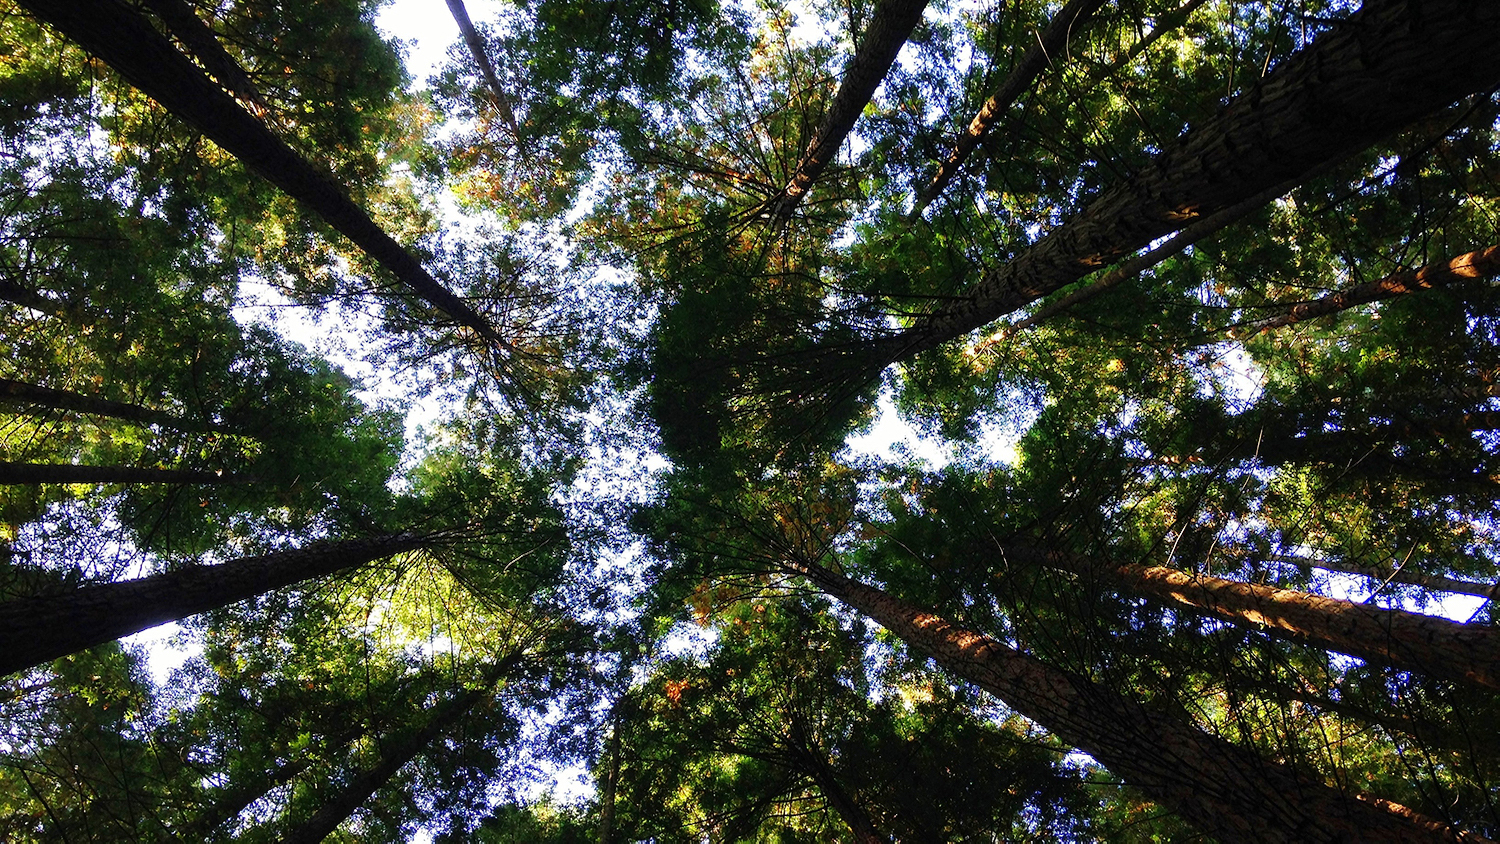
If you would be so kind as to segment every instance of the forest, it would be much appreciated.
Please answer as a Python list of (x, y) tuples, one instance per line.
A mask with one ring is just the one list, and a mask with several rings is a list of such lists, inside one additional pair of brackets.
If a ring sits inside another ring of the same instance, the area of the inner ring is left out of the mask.
[(856, 842), (1482, 842), (1500, 838), (1500, 140), (1500, 2), (1443, 0), (428, 0), (424, 13), (456, 33), (435, 73), (409, 66), (410, 44), (376, 24), (382, 0), (0, 0), (0, 839), (9, 842)]

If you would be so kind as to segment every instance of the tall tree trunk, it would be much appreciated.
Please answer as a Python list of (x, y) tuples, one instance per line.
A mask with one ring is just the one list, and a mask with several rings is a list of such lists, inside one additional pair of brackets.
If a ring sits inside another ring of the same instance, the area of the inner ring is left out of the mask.
[(767, 206), (768, 212), (776, 219), (789, 218), (834, 157), (889, 70), (901, 48), (921, 19), (928, 0), (880, 0), (853, 56), (845, 68), (841, 82), (827, 113), (787, 185)]
[(419, 297), (486, 340), (508, 350), (509, 346), (478, 313), (431, 276), (418, 260), (373, 221), (330, 176), (297, 153), (226, 93), (138, 14), (117, 0), (18, 0), (22, 7), (107, 63), (126, 80), (176, 116), (192, 125), (251, 169), (315, 213), (378, 262)]
[(612, 718), (611, 732), (607, 744), (607, 761), (606, 774), (600, 801), (600, 818), (598, 844), (612, 844), (616, 809), (616, 798), (620, 768), (621, 740), (620, 731), (621, 727), (620, 702), (617, 700)]
[(206, 841), (213, 832), (232, 819), (237, 817), (249, 806), (275, 789), (288, 783), (312, 765), (306, 756), (282, 764), (253, 780), (230, 784), (214, 795), (214, 799), (195, 817), (183, 824), (168, 829), (162, 837), (162, 842)]
[(270, 591), (405, 552), (438, 544), (442, 535), (395, 534), (390, 536), (316, 544), (302, 549), (244, 558), (216, 565), (190, 567), (132, 580), (87, 586), (65, 593), (19, 599), (0, 603), (0, 676), (24, 669), (149, 628), (211, 610)]
[(490, 92), (501, 118), (513, 135), (518, 153), (524, 157), (526, 152), (520, 127), (509, 99), (489, 57), (484, 41), (472, 23), (463, 0), (447, 0), (447, 4), (467, 47), (475, 61)]
[(796, 566), (826, 593), (866, 615), (914, 647), (932, 656), (943, 668), (987, 690), (1070, 745), (1085, 751), (1128, 783), (1221, 840), (1317, 844), (1321, 842), (1481, 842), (1485, 839), (1424, 817), (1397, 804), (1339, 791), (1304, 773), (1246, 751), (1193, 726), (1147, 708), (1081, 676), (1048, 665), (998, 641), (907, 604), (879, 590), (812, 564)]
[(1064, 52), (1071, 35), (1087, 26), (1091, 17), (1104, 5), (1105, 0), (1070, 0), (1055, 15), (1044, 30), (1037, 34), (1036, 42), (1013, 67), (994, 94), (986, 101), (967, 128), (958, 138), (953, 149), (940, 166), (938, 172), (916, 200), (908, 218), (915, 219), (941, 194), (967, 158), (981, 143), (998, 120), (1024, 93), (1032, 88), (1038, 78), (1060, 52)]
[(147, 425), (158, 425), (180, 431), (197, 433), (224, 432), (224, 428), (209, 422), (186, 418), (137, 405), (114, 401), (4, 378), (0, 378), (0, 402), (13, 402), (115, 418)]
[(969, 333), (1172, 233), (1279, 184), (1296, 184), (1314, 170), (1352, 155), (1399, 128), (1500, 80), (1500, 52), (1490, 48), (1500, 31), (1500, 5), (1459, 0), (1367, 0), (1362, 8), (1287, 61), (1214, 117), (1192, 129), (1139, 174), (1101, 193), (1088, 207), (1007, 264), (987, 269), (970, 294), (917, 320), (909, 329), (876, 343), (877, 360), (899, 361)]
[(869, 814), (840, 783), (824, 752), (808, 735), (801, 721), (793, 719), (790, 753), (798, 761), (799, 766), (816, 784), (828, 804), (848, 828), (856, 844), (890, 844), (890, 839), (879, 832)]
[(64, 309), (64, 305), (51, 297), (43, 295), (18, 284), (0, 279), (0, 301), (7, 301), (45, 314), (54, 315), (59, 313)]
[(1190, 573), (1166, 567), (1087, 560), (1079, 556), (1011, 546), (1004, 551), (1006, 558), (1067, 570), (1088, 578), (1110, 581), (1132, 593), (1146, 596), (1169, 606), (1218, 619), (1245, 628), (1266, 630), (1307, 644), (1405, 670), (1500, 690), (1500, 628), (1455, 622), (1446, 619), (1315, 595), (1310, 593)]
[(1279, 557), (1274, 561), (1293, 563), (1344, 573), (1360, 575), (1374, 579), (1418, 586), (1429, 590), (1465, 594), (1490, 600), (1500, 599), (1500, 582), (1486, 583), (1458, 579), (1449, 576), (1409, 570), (1404, 567), (1395, 568), (1387, 566), (1364, 566), (1349, 562), (1326, 559), (1310, 559), (1291, 557)]
[(266, 109), (265, 101), (247, 74), (224, 48), (214, 31), (202, 20), (185, 0), (144, 0), (146, 6), (151, 9), (170, 31), (200, 62), (225, 90), (258, 107), (263, 113)]
[(0, 485), (45, 484), (157, 484), (161, 483), (180, 484), (221, 484), (242, 482), (246, 480), (243, 476), (207, 471), (124, 466), (105, 466), (0, 462)]
[(434, 709), (430, 718), (421, 728), (386, 746), (372, 765), (357, 775), (307, 820), (288, 832), (282, 839), (283, 844), (317, 844), (329, 836), (360, 806), (407, 764), (415, 758), (477, 704), (493, 693), (494, 686), (523, 659), (520, 652), (515, 652), (491, 666), (478, 686), (464, 690)]
[(1233, 331), (1242, 337), (1342, 311), (1364, 304), (1405, 294), (1500, 274), (1500, 247), (1493, 246), (1461, 255), (1449, 261), (1433, 263), (1419, 269), (1401, 272), (1308, 301), (1289, 306), (1284, 313), (1240, 324)]

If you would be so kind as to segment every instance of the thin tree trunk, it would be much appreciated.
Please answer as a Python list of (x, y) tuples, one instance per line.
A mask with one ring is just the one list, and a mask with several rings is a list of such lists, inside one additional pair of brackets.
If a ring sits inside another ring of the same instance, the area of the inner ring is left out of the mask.
[(357, 775), (307, 820), (290, 831), (280, 840), (285, 844), (317, 844), (326, 838), (402, 768), (421, 753), (471, 709), (493, 692), (494, 686), (521, 661), (521, 654), (516, 652), (499, 661), (487, 671), (480, 685), (460, 692), (436, 708), (424, 726), (383, 749), (379, 757), (372, 766)]
[(879, 832), (868, 812), (843, 787), (820, 748), (815, 745), (802, 727), (801, 722), (794, 722), (791, 753), (800, 761), (800, 766), (813, 780), (829, 805), (849, 829), (856, 844), (890, 844), (890, 839)]
[(375, 223), (331, 177), (292, 149), (197, 68), (145, 19), (117, 0), (18, 0), (22, 7), (107, 63), (125, 79), (177, 117), (189, 123), (265, 179), (302, 203), (387, 269), (401, 283), (456, 322), (505, 349), (510, 348), (490, 324), (428, 273), (421, 262)]
[(928, 0), (880, 0), (853, 56), (845, 68), (842, 80), (828, 111), (787, 185), (767, 206), (770, 215), (777, 219), (789, 218), (834, 157), (889, 70), (901, 48), (921, 19)]
[(1090, 19), (1104, 4), (1106, 0), (1070, 0), (1037, 36), (1036, 42), (1014, 66), (996, 91), (984, 104), (963, 133), (959, 135), (954, 147), (928, 186), (917, 199), (908, 219), (918, 218), (943, 191), (972, 152), (976, 149), (1003, 114), (1027, 91), (1033, 87), (1037, 79), (1051, 64), (1055, 55), (1065, 51), (1068, 40), (1073, 33), (1086, 27)]
[(616, 799), (620, 766), (621, 740), (620, 735), (621, 719), (618, 707), (621, 705), (617, 700), (612, 719), (611, 733), (607, 745), (608, 756), (605, 781), (603, 785), (600, 804), (599, 844), (612, 844), (616, 809)]
[(125, 420), (146, 425), (158, 425), (180, 431), (198, 433), (225, 432), (224, 428), (209, 422), (186, 418), (137, 405), (114, 401), (4, 378), (0, 378), (0, 402), (23, 403), (60, 410), (65, 410)]
[(20, 285), (7, 281), (0, 280), (0, 301), (7, 301), (45, 314), (54, 315), (59, 313), (64, 309), (64, 305), (51, 297), (45, 296)]
[(1272, 561), (1311, 566), (1331, 571), (1360, 575), (1383, 582), (1387, 581), (1417, 586), (1430, 590), (1464, 594), (1491, 600), (1500, 599), (1500, 581), (1492, 584), (1458, 579), (1449, 576), (1408, 570), (1404, 567), (1394, 568), (1387, 566), (1365, 566), (1337, 560), (1290, 557), (1275, 557)]
[(263, 593), (398, 554), (435, 545), (442, 537), (433, 535), (399, 534), (382, 537), (315, 544), (307, 548), (239, 559), (218, 565), (194, 566), (137, 579), (83, 587), (66, 593), (25, 598), (0, 603), (0, 677), (162, 624), (222, 607)]
[(1404, 670), (1500, 690), (1500, 628), (1455, 622), (1446, 619), (1315, 595), (1310, 593), (1192, 573), (1166, 567), (1089, 560), (1073, 555), (1014, 547), (1005, 549), (1006, 557), (1070, 571), (1085, 577), (1110, 581), (1133, 593), (1145, 596), (1169, 606), (1218, 619), (1245, 628), (1266, 630), (1307, 644)]
[(520, 127), (509, 99), (488, 56), (485, 43), (472, 23), (463, 0), (447, 0), (447, 4), (467, 47), (479, 68), (493, 98), (498, 112), (515, 139), (517, 152), (524, 157), (526, 152)]
[(207, 471), (124, 466), (105, 466), (0, 462), (0, 485), (53, 484), (222, 484), (244, 482), (245, 478), (239, 475)]
[(237, 817), (249, 806), (275, 789), (288, 783), (312, 765), (306, 756), (282, 763), (272, 770), (250, 782), (232, 783), (221, 790), (209, 804), (199, 814), (186, 823), (168, 830), (162, 837), (162, 841), (181, 842), (206, 840), (210, 834), (232, 819)]
[(1449, 261), (1433, 263), (1419, 269), (1405, 271), (1288, 307), (1284, 313), (1234, 326), (1236, 336), (1244, 337), (1338, 312), (1376, 301), (1474, 279), (1490, 277), (1500, 274), (1500, 246), (1493, 246), (1461, 255)]
[(267, 109), (264, 99), (245, 71), (225, 49), (212, 29), (202, 20), (185, 0), (144, 0), (146, 6), (156, 14), (173, 34), (200, 62), (225, 90), (256, 106), (263, 112)]
[(1339, 791), (1308, 775), (1249, 752), (1190, 725), (1147, 708), (1081, 676), (1048, 665), (998, 641), (907, 604), (879, 590), (814, 565), (797, 567), (826, 593), (866, 615), (914, 647), (932, 656), (943, 668), (987, 690), (1070, 745), (1079, 748), (1133, 786), (1221, 840), (1315, 844), (1322, 842), (1481, 842), (1485, 839), (1420, 815), (1395, 803)]
[(877, 357), (888, 362), (902, 360), (973, 331), (1168, 235), (1279, 184), (1298, 184), (1312, 171), (1360, 151), (1394, 131), (1473, 92), (1488, 89), (1500, 78), (1500, 52), (1490, 48), (1500, 31), (1500, 5), (1459, 0), (1430, 0), (1419, 5), (1401, 0), (1367, 0), (1362, 8), (1277, 68), (1254, 89), (1234, 99), (1222, 112), (1190, 131), (1139, 174), (1100, 194), (1087, 208), (1007, 264), (987, 269), (970, 295), (921, 317), (912, 327), (876, 344)]

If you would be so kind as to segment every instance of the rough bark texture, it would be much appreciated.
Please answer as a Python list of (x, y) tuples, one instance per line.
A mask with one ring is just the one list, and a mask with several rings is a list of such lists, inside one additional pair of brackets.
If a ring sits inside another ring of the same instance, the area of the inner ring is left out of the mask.
[(919, 217), (947, 186), (969, 155), (976, 149), (1003, 114), (1027, 91), (1033, 87), (1037, 79), (1052, 62), (1055, 56), (1065, 51), (1070, 36), (1087, 25), (1088, 21), (1104, 4), (1106, 0), (1070, 0), (1037, 36), (1036, 42), (1013, 67), (996, 91), (981, 108), (964, 132), (959, 135), (952, 150), (928, 186), (917, 199), (910, 217)]
[(0, 462), (0, 485), (63, 483), (119, 484), (126, 483), (219, 484), (240, 482), (245, 479), (237, 475), (206, 471), (151, 468), (144, 467)]
[(444, 314), (491, 342), (508, 349), (507, 344), (481, 316), (429, 274), (419, 261), (370, 218), (331, 177), (293, 150), (202, 72), (138, 14), (116, 0), (18, 0), (22, 7), (107, 63), (126, 80), (176, 116), (190, 124), (252, 170), (306, 206), (389, 271), (400, 282)]
[(881, 591), (815, 566), (798, 566), (821, 589), (881, 624), (912, 646), (931, 655), (945, 669), (989, 691), (1072, 746), (1085, 751), (1124, 780), (1220, 840), (1313, 844), (1339, 842), (1481, 842), (1487, 840), (1418, 815), (1394, 803), (1339, 791), (1317, 779), (1234, 746), (1199, 729), (1149, 709), (1083, 677), (1049, 666), (1000, 642), (909, 605)]
[(1500, 274), (1500, 247), (1493, 246), (1464, 254), (1445, 262), (1437, 262), (1422, 268), (1398, 273), (1318, 298), (1290, 306), (1284, 313), (1247, 323), (1237, 327), (1236, 333), (1246, 336), (1338, 312), (1372, 302), (1418, 291)]
[(66, 593), (15, 600), (0, 604), (0, 676), (24, 669), (137, 632), (223, 606), (279, 588), (434, 544), (438, 537), (402, 534), (383, 537), (314, 545), (304, 549), (244, 558), (217, 565), (192, 567), (127, 581), (87, 586)]
[(492, 95), (498, 112), (515, 139), (517, 151), (524, 156), (525, 152), (520, 128), (509, 99), (489, 58), (484, 41), (472, 23), (463, 0), (447, 0), (447, 4), (467, 47), (475, 61)]
[(911, 32), (920, 21), (926, 5), (926, 0), (881, 0), (874, 10), (856, 52), (846, 67), (839, 87), (829, 109), (787, 186), (767, 206), (770, 214), (777, 219), (789, 218), (835, 155), (885, 76)]
[(1310, 593), (1185, 572), (1167, 567), (1097, 561), (1034, 549), (1007, 548), (1004, 555), (1071, 571), (1084, 577), (1111, 581), (1127, 590), (1175, 607), (1252, 629), (1261, 629), (1315, 646), (1405, 670), (1500, 690), (1500, 628), (1455, 622), (1446, 619), (1315, 595)]
[(1005, 265), (986, 270), (971, 294), (918, 320), (911, 328), (880, 343), (878, 355), (888, 361), (901, 360), (971, 332), (1170, 234), (1280, 183), (1296, 184), (1310, 172), (1362, 150), (1393, 131), (1500, 80), (1500, 52), (1492, 48), (1500, 29), (1500, 4), (1455, 0), (1368, 0), (1361, 9), (1281, 65), (1252, 90), (1236, 98), (1215, 117), (1195, 127), (1139, 174), (1102, 193), (1083, 211)]
[(224, 431), (222, 427), (205, 421), (190, 419), (137, 405), (114, 401), (8, 379), (0, 378), (0, 402), (18, 403), (121, 419), (147, 425), (155, 424), (181, 431), (202, 433), (213, 431)]
[(478, 686), (464, 690), (437, 707), (423, 727), (385, 747), (373, 765), (353, 778), (312, 816), (281, 839), (284, 844), (318, 844), (330, 835), (399, 770), (416, 757), (477, 704), (493, 693), (494, 686), (521, 661), (520, 653), (511, 655), (492, 666)]

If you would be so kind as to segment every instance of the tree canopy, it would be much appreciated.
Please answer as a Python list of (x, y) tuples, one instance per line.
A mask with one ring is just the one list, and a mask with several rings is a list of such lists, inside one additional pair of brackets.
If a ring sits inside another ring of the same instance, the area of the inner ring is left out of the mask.
[(440, 67), (413, 69), (378, 0), (0, 0), (0, 679), (0, 837), (8, 841), (875, 842), (1068, 841), (1477, 842), (1500, 839), (1500, 182), (1500, 6), (1468, 0), (809, 0), (453, 0), (426, 10), (451, 42)]

